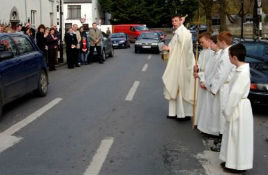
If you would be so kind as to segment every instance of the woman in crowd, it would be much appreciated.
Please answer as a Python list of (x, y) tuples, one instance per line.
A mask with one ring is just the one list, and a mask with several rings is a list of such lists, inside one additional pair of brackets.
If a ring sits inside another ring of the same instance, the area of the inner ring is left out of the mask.
[(37, 45), (41, 51), (45, 54), (46, 50), (45, 49), (46, 44), (45, 33), (45, 27), (42, 23), (38, 28), (38, 31), (36, 35), (36, 41)]
[(55, 34), (55, 30), (56, 29), (52, 28), (51, 27), (49, 35), (47, 37), (48, 54), (48, 66), (50, 71), (56, 70), (55, 67), (57, 56), (58, 39), (58, 36), (57, 38)]
[(65, 35), (66, 51), (67, 56), (67, 60), (68, 68), (70, 69), (74, 68), (75, 62), (76, 51), (76, 47), (78, 43), (76, 36), (76, 34), (74, 33), (72, 28), (71, 27)]

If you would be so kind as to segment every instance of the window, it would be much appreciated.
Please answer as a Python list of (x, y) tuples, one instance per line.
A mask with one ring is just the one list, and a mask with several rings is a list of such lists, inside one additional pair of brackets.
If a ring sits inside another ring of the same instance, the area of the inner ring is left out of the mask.
[(81, 17), (81, 5), (68, 5), (68, 19), (80, 19)]
[(33, 27), (35, 27), (36, 21), (36, 10), (31, 10), (31, 23)]
[(14, 36), (13, 39), (15, 43), (17, 46), (19, 53), (19, 54), (23, 54), (28, 53), (34, 51), (34, 50), (29, 40), (23, 37), (18, 36)]
[(12, 51), (14, 55), (14, 56), (18, 54), (17, 53), (16, 47), (12, 41), (9, 37), (4, 37), (0, 39), (0, 51)]

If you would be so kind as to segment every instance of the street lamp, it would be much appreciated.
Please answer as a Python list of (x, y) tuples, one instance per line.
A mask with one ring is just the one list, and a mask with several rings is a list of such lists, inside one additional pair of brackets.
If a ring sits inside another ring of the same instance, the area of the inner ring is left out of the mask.
[(241, 34), (240, 38), (242, 41), (243, 37), (243, 29), (244, 15), (244, 0), (241, 0)]
[(257, 13), (259, 17), (259, 38), (263, 37), (262, 36), (262, 0), (257, 0), (257, 4), (258, 8), (257, 9)]
[(60, 9), (59, 8), (60, 12), (60, 26), (59, 30), (60, 34), (60, 57), (58, 61), (61, 63), (63, 63), (63, 48), (62, 33), (63, 35), (62, 28), (62, 14), (63, 16), (62, 9), (62, 0), (60, 0), (60, 7), (59, 5)]

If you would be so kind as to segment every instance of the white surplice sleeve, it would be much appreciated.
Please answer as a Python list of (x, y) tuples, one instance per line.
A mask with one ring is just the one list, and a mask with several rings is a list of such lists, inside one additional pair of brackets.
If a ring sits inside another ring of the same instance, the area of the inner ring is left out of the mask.
[(230, 73), (234, 67), (234, 65), (232, 65), (229, 59), (228, 52), (226, 52), (222, 54), (220, 62), (217, 67), (215, 75), (211, 81), (210, 88), (212, 93), (215, 94), (218, 92), (221, 87), (227, 80)]

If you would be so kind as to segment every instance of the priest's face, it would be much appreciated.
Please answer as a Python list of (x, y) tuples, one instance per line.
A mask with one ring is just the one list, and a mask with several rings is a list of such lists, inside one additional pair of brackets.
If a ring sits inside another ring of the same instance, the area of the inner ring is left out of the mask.
[(174, 29), (176, 29), (181, 25), (181, 21), (179, 17), (174, 17), (172, 20), (172, 24)]

